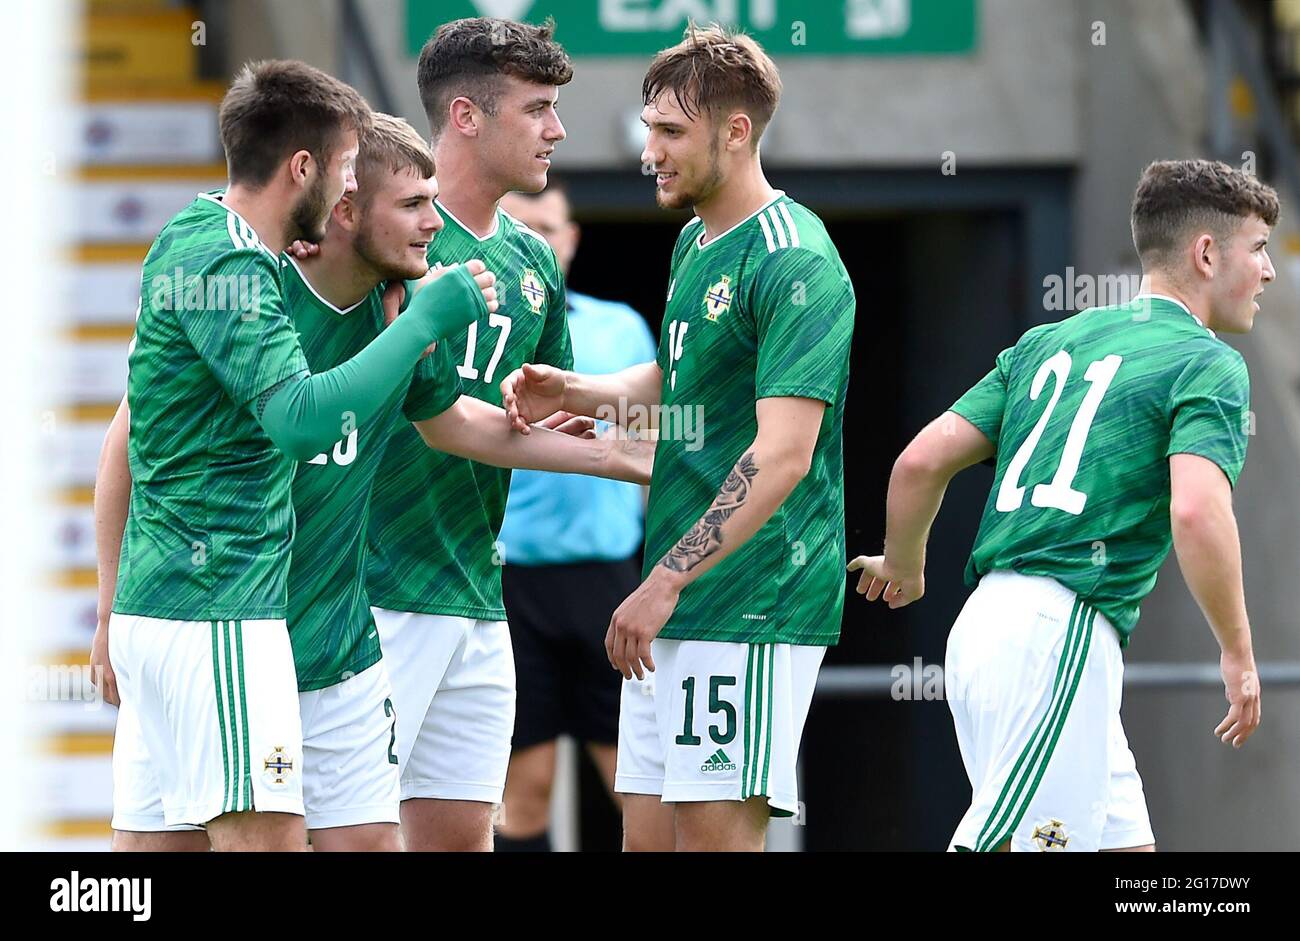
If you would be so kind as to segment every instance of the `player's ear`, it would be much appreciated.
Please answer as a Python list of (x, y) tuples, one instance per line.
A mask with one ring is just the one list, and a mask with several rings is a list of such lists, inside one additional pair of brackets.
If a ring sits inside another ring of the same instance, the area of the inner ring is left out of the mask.
[(299, 150), (291, 155), (288, 162), (291, 180), (297, 185), (305, 185), (307, 179), (310, 174), (314, 159), (308, 150)]
[(1194, 270), (1201, 276), (1208, 280), (1213, 278), (1218, 259), (1218, 245), (1211, 233), (1201, 232), (1192, 244), (1192, 262)]
[(338, 201), (330, 212), (336, 223), (349, 232), (354, 231), (359, 227), (361, 216), (361, 209), (355, 198), (354, 194), (347, 194)]
[(479, 109), (470, 99), (464, 96), (460, 96), (452, 100), (449, 106), (449, 121), (451, 128), (457, 132), (470, 137), (478, 136)]
[(743, 148), (748, 148), (753, 131), (752, 120), (741, 111), (731, 115), (727, 118), (725, 145), (729, 150), (739, 150)]

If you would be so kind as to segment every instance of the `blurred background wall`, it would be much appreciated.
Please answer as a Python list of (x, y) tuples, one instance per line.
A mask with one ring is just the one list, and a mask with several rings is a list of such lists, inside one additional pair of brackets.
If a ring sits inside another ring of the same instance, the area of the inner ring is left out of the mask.
[[(1251, 363), (1256, 431), (1236, 496), (1259, 661), (1300, 661), (1300, 526), (1300, 321), (1297, 317), (1296, 141), (1300, 3), (1289, 0), (562, 0), (240, 0), (183, 3), (91, 0), (82, 19), (74, 222), (77, 240), (64, 286), (75, 317), (53, 366), (73, 378), (59, 413), (67, 416), (44, 470), (58, 490), (61, 569), (42, 639), (50, 663), (83, 663), (95, 621), (90, 491), (100, 439), (125, 384), (125, 350), (138, 297), (138, 263), (162, 223), (201, 189), (219, 186), (225, 176), (213, 120), (224, 84), (242, 60), (272, 56), (302, 58), (355, 83), (373, 103), (427, 130), (415, 86), (415, 53), (437, 22), (465, 15), (557, 16), (557, 37), (576, 55), (576, 79), (560, 93), (560, 113), (569, 135), (554, 156), (586, 233), (570, 279), (578, 290), (630, 302), (658, 329), (672, 240), (686, 216), (658, 211), (639, 164), (640, 82), (651, 52), (679, 37), (686, 10), (747, 24), (778, 60), (786, 92), (762, 149), (770, 180), (823, 216), (853, 277), (859, 301), (846, 434), (849, 553), (879, 550), (889, 466), (907, 439), (987, 370), (995, 354), (1031, 325), (1132, 295), (1137, 270), (1127, 213), (1139, 172), (1153, 158), (1211, 156), (1251, 168), (1280, 189), (1285, 210), (1271, 247), (1279, 278), (1263, 299), (1254, 335), (1227, 338)], [(1246, 749), (1235, 754), (1211, 736), (1225, 710), (1214, 643), (1171, 560), (1143, 614), (1127, 662), (1210, 664), (1209, 685), (1127, 688), (1123, 717), (1144, 780), (1158, 841), (1164, 849), (1279, 849), (1300, 847), (1300, 688), (1264, 685), (1265, 723)], [(804, 820), (774, 836), (774, 845), (815, 849), (941, 849), (970, 796), (944, 701), (823, 693), (814, 701), (803, 748)], [(960, 577), (992, 474), (981, 467), (955, 481), (932, 538), (926, 600), (894, 614), (848, 598), (842, 644), (826, 659), (829, 666), (941, 665), (946, 633), (967, 594)], [(43, 845), (104, 846), (107, 834), (112, 710), (51, 702), (40, 774), (51, 808)]]

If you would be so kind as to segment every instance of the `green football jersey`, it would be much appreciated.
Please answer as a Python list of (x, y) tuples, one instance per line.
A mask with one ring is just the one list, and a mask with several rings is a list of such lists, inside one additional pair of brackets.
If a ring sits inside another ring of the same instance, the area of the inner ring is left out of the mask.
[(965, 576), (973, 587), (986, 572), (1001, 569), (1054, 578), (1108, 617), (1126, 646), (1143, 600), (1154, 587), (1157, 571), (1171, 548), (1169, 455), (1191, 453), (1215, 462), (1234, 487), (1245, 459), (1249, 426), (1249, 379), (1244, 359), (1175, 300), (1147, 294), (1126, 305), (1086, 310), (1066, 320), (1033, 328), (997, 357), (995, 368), (951, 407), (996, 444), (996, 473)]
[(658, 360), (663, 373), (659, 430), (646, 522), (645, 575), (705, 513), (757, 433), (756, 402), (765, 397), (806, 397), (826, 402), (809, 472), (757, 534), (685, 588), (660, 638), (827, 646), (838, 641), (845, 588), (842, 429), (855, 308), (854, 292), (847, 273), (821, 221), (809, 210), (780, 193), (748, 219), (701, 245), (705, 227), (696, 218), (685, 227), (674, 250)]
[[(359, 428), (344, 415), (339, 440), (332, 449), (298, 465), (291, 491), (297, 525), (288, 580), (288, 625), (300, 691), (330, 687), (380, 660), (380, 646), (365, 588), (365, 536), (372, 486), (394, 428), (435, 416), (451, 406), (460, 395), (460, 382), (443, 342), (417, 365), (409, 389), (399, 389), (375, 418)], [(300, 335), (303, 351), (312, 372), (322, 372), (348, 361), (368, 345), (383, 328), (382, 287), (374, 289), (364, 300), (346, 309), (338, 309), (318, 294), (291, 258), (283, 274), (284, 296)]]
[[(511, 472), (429, 449), (409, 424), (394, 431), (375, 486), (369, 530), (368, 584), (372, 604), (386, 609), (504, 621), (500, 572), (509, 550), (496, 542), (503, 520)], [(442, 341), (456, 366), (464, 393), (500, 406), (500, 382), (525, 362), (544, 363), (567, 369), (573, 367), (563, 280), (554, 255), (545, 239), (498, 209), (494, 232), (480, 239), (439, 204), (444, 226), (429, 247), (428, 261), (448, 265), (479, 258), (496, 274), (499, 310), (484, 316), (454, 337)]]
[(136, 333), (129, 356), (127, 395), (131, 416), (128, 450), (132, 487), (113, 610), (120, 613), (192, 621), (284, 618), (293, 519), (289, 495), (294, 463), (274, 446), (252, 413), (257, 395), (308, 368), (282, 300), (280, 261), (262, 242), (247, 221), (225, 206), (218, 194), (201, 194), (164, 227), (145, 258)]

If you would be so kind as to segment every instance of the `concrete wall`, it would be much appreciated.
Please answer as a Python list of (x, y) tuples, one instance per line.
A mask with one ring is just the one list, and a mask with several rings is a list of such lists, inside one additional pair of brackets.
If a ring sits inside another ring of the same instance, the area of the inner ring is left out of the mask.
[[(860, 165), (939, 165), (941, 152), (953, 149), (960, 159), (983, 165), (1069, 162), (1078, 157), (1079, 141), (1073, 91), (1082, 38), (1074, 35), (1077, 19), (1070, 4), (1027, 0), (981, 0), (978, 49), (974, 55), (953, 57), (903, 57), (866, 59), (788, 57), (780, 62), (786, 94), (763, 146), (767, 162), (801, 166)], [(560, 111), (570, 137), (557, 153), (557, 168), (638, 166), (637, 155), (626, 146), (624, 126), (638, 114), (645, 59), (580, 59), (573, 82), (561, 92)], [(414, 64), (404, 51), (404, 27), (391, 0), (364, 0), (362, 6), (384, 61), (389, 62), (402, 112), (420, 128), (425, 127), (414, 84)]]

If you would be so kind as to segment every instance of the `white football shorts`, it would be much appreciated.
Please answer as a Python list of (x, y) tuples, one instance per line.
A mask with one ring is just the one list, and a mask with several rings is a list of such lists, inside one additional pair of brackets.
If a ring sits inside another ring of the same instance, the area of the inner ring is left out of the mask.
[(967, 601), (950, 634), (945, 659), (945, 688), (963, 761), (972, 787), (972, 800), (951, 841), (950, 850), (991, 851), (1009, 839), (1012, 851), (1093, 851), (1154, 844), (1140, 777), (1120, 721), (1123, 663), (1118, 634), (1105, 616), (1053, 579), (1000, 571), (987, 574)]
[(123, 703), (114, 745), (114, 829), (148, 831), (199, 826), (227, 812), (253, 811), (303, 814), (303, 749), (294, 664), (285, 620), (180, 621), (114, 613), (110, 621), (110, 657)]
[(401, 799), (428, 798), (501, 803), (509, 762), (515, 711), (515, 673), (513, 652), (507, 622), (372, 608), (393, 690), (393, 700), (398, 714), (396, 750), (401, 774)]
[(766, 797), (773, 817), (798, 814), (797, 755), (825, 647), (791, 645), (655, 639), (650, 650), (657, 669), (642, 681), (625, 679), (621, 696), (615, 790), (620, 793), (660, 795), (663, 802), (740, 801), (756, 796)]

